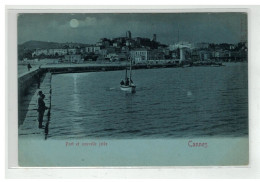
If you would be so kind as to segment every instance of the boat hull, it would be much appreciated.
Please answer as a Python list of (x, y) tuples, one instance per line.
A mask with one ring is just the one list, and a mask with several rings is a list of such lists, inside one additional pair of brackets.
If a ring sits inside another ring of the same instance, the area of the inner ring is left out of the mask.
[(123, 85), (121, 85), (120, 88), (123, 92), (124, 91), (134, 93), (135, 91), (136, 86), (134, 85), (127, 86)]

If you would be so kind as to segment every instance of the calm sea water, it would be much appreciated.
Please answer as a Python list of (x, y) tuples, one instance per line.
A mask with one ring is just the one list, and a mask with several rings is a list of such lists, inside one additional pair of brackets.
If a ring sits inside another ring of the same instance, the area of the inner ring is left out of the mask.
[(190, 137), (207, 137), (212, 136), (216, 137), (227, 136), (232, 137), (248, 135), (248, 106), (247, 63), (237, 63), (228, 65), (221, 67), (203, 67), (171, 68), (136, 70), (133, 71), (133, 80), (137, 86), (135, 94), (126, 93), (120, 90), (119, 83), (124, 76), (124, 71), (82, 73), (64, 74), (53, 75), (52, 80), (52, 99), (51, 122), (49, 126), (49, 138), (57, 138), (61, 139), (76, 138), (113, 138), (117, 139), (134, 138), (167, 138)]

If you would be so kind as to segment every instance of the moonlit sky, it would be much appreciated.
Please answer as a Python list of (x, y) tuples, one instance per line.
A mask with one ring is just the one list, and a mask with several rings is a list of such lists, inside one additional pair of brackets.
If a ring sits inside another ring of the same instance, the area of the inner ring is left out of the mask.
[(171, 13), (150, 13), (136, 14), (138, 13), (104, 14), (91, 14), (20, 14), (18, 17), (18, 44), (21, 44), (27, 41), (33, 40), (54, 42), (58, 42), (62, 43), (67, 42), (74, 42), (91, 44), (95, 43), (101, 38), (112, 38), (125, 36), (126, 31), (130, 30), (132, 34), (132, 37), (141, 37), (152, 38), (153, 34), (157, 34), (157, 40), (162, 43), (166, 44), (170, 44), (178, 40), (178, 28), (179, 30), (179, 41), (199, 42), (222, 43), (236, 43), (242, 40), (240, 36), (247, 35), (247, 15), (244, 13)]

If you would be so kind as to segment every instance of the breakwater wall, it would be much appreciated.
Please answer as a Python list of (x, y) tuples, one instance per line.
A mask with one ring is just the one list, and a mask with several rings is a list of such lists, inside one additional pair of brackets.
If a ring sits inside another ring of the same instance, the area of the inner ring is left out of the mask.
[[(32, 85), (30, 88), (30, 93), (24, 96), (24, 101), (19, 109), (21, 109), (20, 112), (26, 116), (22, 119), (21, 117), (21, 122), (19, 126), (18, 131), (19, 136), (24, 136), (33, 135), (35, 139), (36, 138), (40, 138), (44, 137), (44, 139), (47, 139), (49, 130), (49, 126), (51, 107), (51, 84), (52, 74), (48, 72), (44, 74), (42, 80), (40, 84), (40, 88), (37, 86), (36, 90)], [(41, 90), (45, 95), (45, 100), (44, 98), (45, 105), (49, 108), (44, 112), (43, 119), (43, 124), (45, 127), (43, 131), (43, 129), (39, 129), (38, 116), (38, 110), (37, 112), (38, 106), (37, 101), (39, 96), (38, 95), (38, 91)]]
[[(81, 66), (74, 65), (62, 66), (45, 66), (41, 68), (44, 72), (50, 72), (55, 74), (60, 73), (71, 73), (84, 72), (88, 72), (107, 71), (111, 71), (124, 70), (126, 67), (126, 65), (97, 65), (99, 64), (92, 66), (87, 65)], [(156, 68), (175, 67), (179, 67), (179, 65), (177, 64), (166, 64), (162, 65), (134, 65), (133, 64), (132, 69), (148, 69)]]
[(44, 77), (45, 75), (45, 71), (40, 69), (36, 69), (36, 70), (31, 71), (23, 74), (18, 77), (18, 125), (21, 125), (23, 122), (26, 116), (26, 114), (28, 110), (29, 104), (34, 94), (38, 87), (38, 85)]

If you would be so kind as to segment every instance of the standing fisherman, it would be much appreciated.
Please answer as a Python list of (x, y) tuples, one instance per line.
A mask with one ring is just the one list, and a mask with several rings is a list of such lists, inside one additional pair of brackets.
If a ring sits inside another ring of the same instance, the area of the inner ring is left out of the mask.
[(38, 100), (38, 111), (37, 109), (38, 113), (38, 116), (39, 128), (43, 128), (42, 121), (43, 123), (43, 118), (45, 110), (49, 108), (45, 106), (45, 104), (44, 100), (45, 96), (42, 92), (43, 91), (39, 91), (38, 94), (39, 95)]

